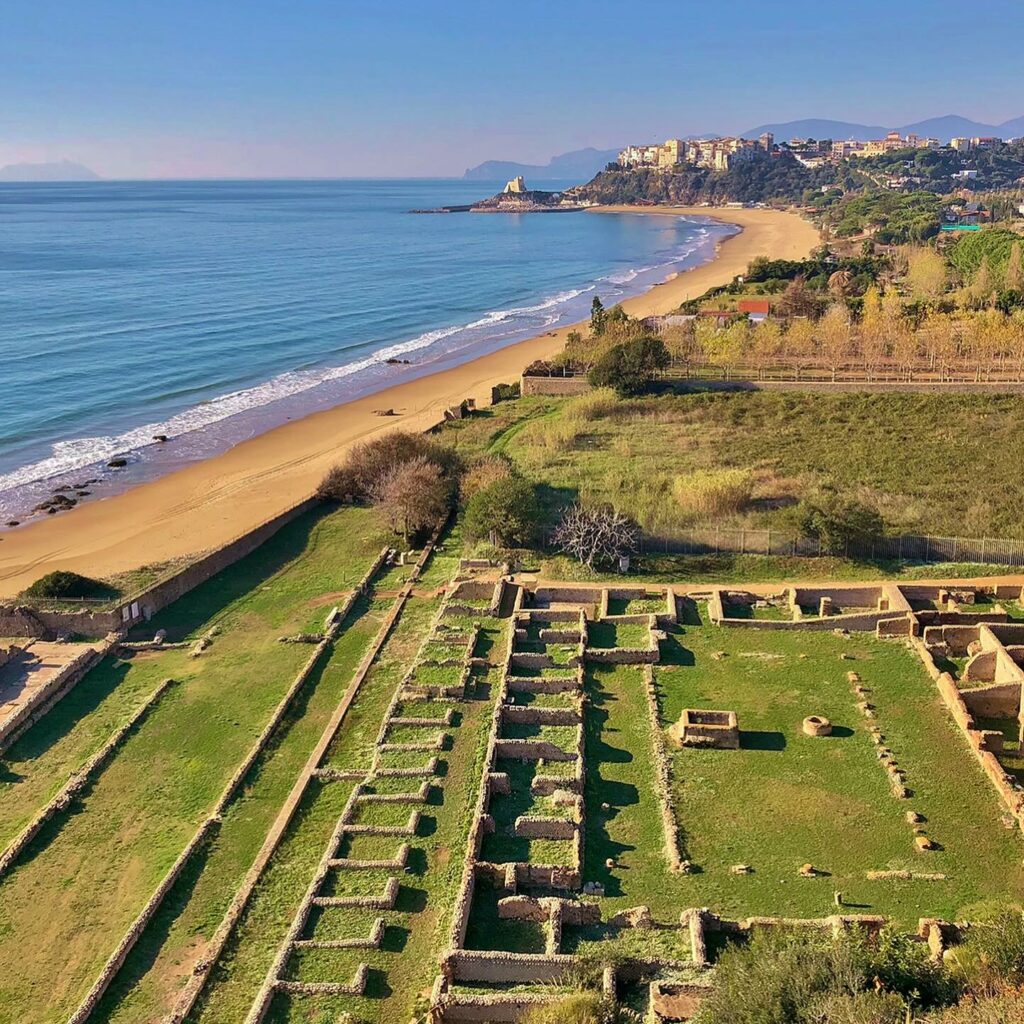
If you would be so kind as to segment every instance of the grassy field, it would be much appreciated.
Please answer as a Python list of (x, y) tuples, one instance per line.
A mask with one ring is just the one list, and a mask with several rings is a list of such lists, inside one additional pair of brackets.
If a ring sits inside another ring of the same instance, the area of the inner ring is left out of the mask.
[[(682, 905), (707, 905), (728, 914), (758, 913), (810, 916), (831, 913), (833, 890), (842, 891), (846, 906), (908, 922), (928, 913), (953, 919), (971, 918), (989, 901), (1019, 900), (1024, 892), (1020, 837), (1001, 823), (1001, 807), (915, 656), (898, 642), (820, 633), (787, 634), (687, 625), (663, 644), (663, 667), (656, 671), (664, 725), (676, 721), (684, 707), (727, 709), (738, 712), (743, 744), (738, 752), (684, 748), (673, 753), (674, 800), (687, 855), (699, 871), (673, 880)], [(858, 671), (877, 708), (876, 719), (907, 778), (910, 800), (893, 798), (846, 674)], [(914, 851), (912, 830), (903, 817), (909, 808), (924, 814), (927, 833), (941, 848), (925, 855)], [(867, 880), (867, 870), (896, 870), (945, 873), (945, 881)], [(801, 734), (801, 720), (809, 714), (824, 714), (837, 726), (832, 737), (816, 740)], [(804, 862), (829, 873), (816, 879), (797, 877)], [(741, 863), (754, 867), (751, 875), (731, 875), (730, 866)]]
[[(1004, 450), (1018, 444), (1024, 424), (1024, 409), (1014, 396), (871, 394), (816, 395), (793, 392), (739, 392), (672, 395), (588, 404), (589, 397), (572, 400), (531, 398), (505, 403), (447, 427), (443, 433), (466, 453), (504, 452), (544, 488), (542, 496), (551, 507), (577, 496), (611, 502), (652, 531), (700, 524), (672, 495), (676, 475), (735, 467), (751, 471), (754, 491), (742, 511), (719, 520), (721, 525), (788, 529), (792, 504), (805, 495), (832, 488), (876, 503), (892, 531), (971, 536), (1024, 537), (1024, 520), (1018, 499), (1018, 480)], [(963, 486), (968, 478), (986, 481), (983, 489)]]
[[(53, 764), (69, 765), (109, 732), (112, 720), (123, 717), (164, 677), (180, 680), (133, 733), (87, 791), (43, 830), (12, 872), (0, 884), (0, 1021), (25, 1024), (66, 1019), (153, 890), (212, 806), (238, 763), (242, 760), (310, 651), (305, 646), (279, 644), (276, 637), (320, 624), (331, 606), (363, 575), (382, 543), (370, 514), (356, 509), (330, 514), (310, 514), (289, 525), (262, 548), (159, 615), (146, 629), (167, 628), (172, 639), (203, 634), (215, 624), (220, 631), (202, 658), (189, 658), (187, 651), (170, 651), (104, 664), (75, 703), (62, 706), (25, 735), (13, 752), (17, 773), (28, 779), (49, 779)], [(44, 802), (47, 787), (41, 780), (21, 798), (15, 781), (10, 804), (22, 818), (30, 805)], [(128, 700), (111, 699), (123, 687)]]

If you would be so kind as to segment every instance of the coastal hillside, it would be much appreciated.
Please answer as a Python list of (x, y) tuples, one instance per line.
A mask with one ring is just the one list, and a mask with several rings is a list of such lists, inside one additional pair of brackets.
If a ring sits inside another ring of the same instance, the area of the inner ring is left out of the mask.
[(784, 151), (772, 159), (737, 163), (725, 170), (718, 171), (703, 167), (680, 165), (668, 172), (647, 168), (622, 169), (615, 167), (599, 172), (589, 183), (571, 192), (580, 201), (602, 204), (647, 203), (695, 205), (701, 203), (799, 201), (807, 190), (833, 184), (842, 178), (845, 169), (828, 166), (808, 168)]

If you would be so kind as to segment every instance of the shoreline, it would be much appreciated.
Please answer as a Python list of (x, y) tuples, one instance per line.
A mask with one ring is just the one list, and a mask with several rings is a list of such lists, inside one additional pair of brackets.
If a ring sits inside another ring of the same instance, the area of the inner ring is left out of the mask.
[[(240, 443), (222, 453), (110, 496), (0, 534), (0, 595), (12, 596), (41, 576), (58, 568), (104, 578), (150, 564), (193, 556), (219, 546), (280, 513), (312, 494), (326, 470), (353, 444), (394, 428), (425, 430), (443, 420), (444, 409), (470, 397), (482, 408), (489, 404), (492, 386), (517, 380), (528, 363), (560, 352), (569, 331), (580, 328), (577, 322), (474, 359), (283, 424)], [(636, 318), (669, 312), (682, 302), (743, 272), (755, 255), (802, 259), (819, 243), (817, 229), (794, 213), (756, 209), (608, 206), (584, 212), (706, 217), (739, 227), (740, 232), (719, 242), (712, 260), (676, 274), (621, 304)], [(399, 415), (379, 418), (373, 410), (392, 407)]]

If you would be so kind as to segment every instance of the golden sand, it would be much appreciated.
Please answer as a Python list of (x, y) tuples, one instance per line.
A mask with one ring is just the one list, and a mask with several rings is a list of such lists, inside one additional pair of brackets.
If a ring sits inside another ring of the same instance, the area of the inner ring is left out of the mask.
[[(0, 535), (0, 595), (13, 595), (47, 572), (61, 568), (100, 578), (149, 564), (177, 559), (214, 548), (279, 513), (311, 494), (327, 469), (355, 442), (396, 427), (424, 430), (441, 420), (445, 408), (471, 397), (481, 406), (488, 404), (492, 385), (517, 380), (525, 365), (560, 351), (570, 326), (468, 362), (286, 424), (244, 442), (226, 452), (108, 498), (87, 502), (80, 507)], [(711, 287), (728, 282), (757, 255), (793, 259), (805, 257), (819, 243), (816, 228), (795, 214), (770, 210), (738, 209), (726, 212), (684, 207), (635, 208), (609, 207), (589, 212), (714, 216), (743, 228), (741, 233), (722, 242), (715, 260), (679, 274), (622, 304), (629, 314), (638, 317), (668, 312)], [(392, 407), (399, 415), (382, 419), (373, 412)]]

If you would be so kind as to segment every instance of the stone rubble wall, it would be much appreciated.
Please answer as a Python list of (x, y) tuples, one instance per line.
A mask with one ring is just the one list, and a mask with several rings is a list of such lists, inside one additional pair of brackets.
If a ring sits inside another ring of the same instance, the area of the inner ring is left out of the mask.
[(664, 838), (664, 852), (671, 871), (680, 871), (682, 864), (678, 826), (671, 799), (671, 765), (665, 749), (665, 743), (661, 727), (653, 670), (652, 666), (644, 665), (643, 672), (646, 702), (650, 726), (649, 730), (655, 787), (658, 798)]
[(4, 751), (80, 682), (90, 670), (98, 664), (121, 640), (120, 634), (110, 633), (101, 641), (85, 649), (53, 675), (45, 685), (39, 687), (30, 700), (23, 705), (0, 725), (0, 754)]

